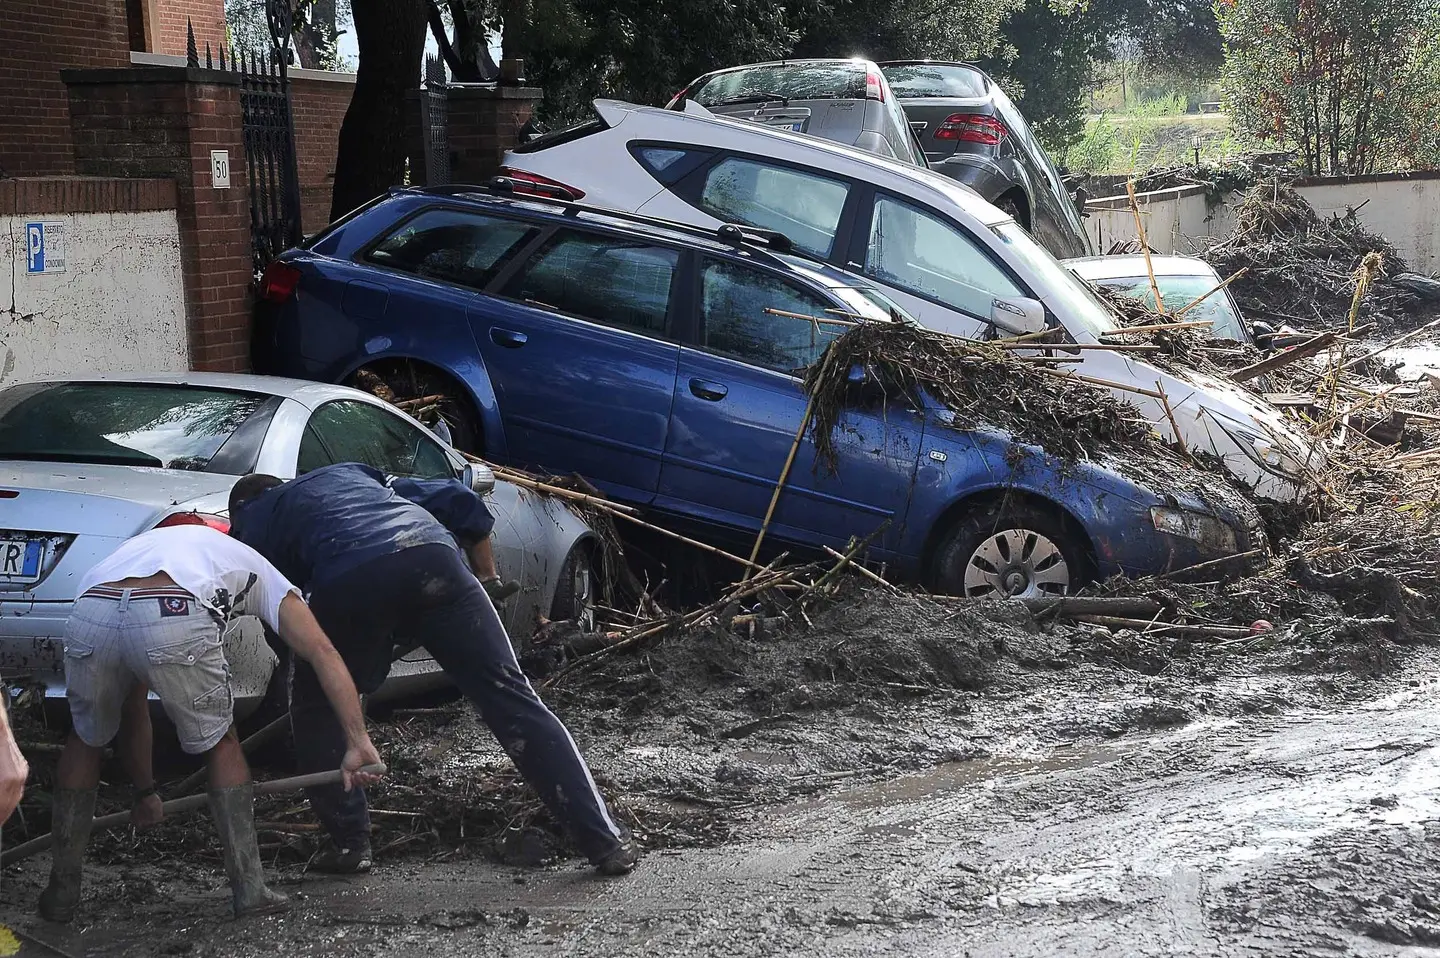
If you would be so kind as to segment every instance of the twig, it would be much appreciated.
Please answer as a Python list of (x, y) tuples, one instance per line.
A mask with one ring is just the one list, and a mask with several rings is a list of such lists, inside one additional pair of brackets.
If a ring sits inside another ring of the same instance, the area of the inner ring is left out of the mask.
[[(851, 564), (851, 567), (865, 577), (895, 594), (901, 594), (901, 590), (876, 573), (862, 565)], [(824, 551), (833, 557), (839, 559), (843, 562), (847, 561), (844, 555), (827, 545), (823, 547)]]
[(1201, 296), (1184, 307), (1173, 315), (1178, 319), (1183, 316), (1215, 293), (1226, 288), (1236, 280), (1248, 273), (1250, 267), (1243, 267)]
[[(798, 450), (814, 411), (815, 400), (813, 394), (808, 400), (799, 427), (796, 432), (753, 546), (747, 565), (745, 578), (749, 578), (750, 573), (759, 555), (763, 541), (772, 520)], [(825, 360), (827, 364), (834, 351), (827, 350)]]

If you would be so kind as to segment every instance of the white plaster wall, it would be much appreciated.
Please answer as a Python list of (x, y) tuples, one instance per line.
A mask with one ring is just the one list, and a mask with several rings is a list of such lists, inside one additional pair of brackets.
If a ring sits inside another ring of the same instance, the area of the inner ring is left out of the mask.
[[(181, 371), (189, 367), (184, 296), (176, 215), (171, 211), (0, 216), (0, 263), (9, 262), (10, 274), (0, 288), (0, 386), (27, 378), (94, 372)], [(63, 222), (66, 229), (66, 272), (27, 275), (26, 222)]]
[[(1372, 182), (1331, 182), (1297, 187), (1301, 194), (1323, 218), (1358, 206), (1357, 218), (1373, 232), (1390, 240), (1411, 270), (1440, 275), (1440, 176)], [(1191, 253), (1211, 237), (1222, 238), (1233, 232), (1236, 214), (1229, 201), (1207, 210), (1202, 189), (1195, 187), (1138, 194), (1150, 248), (1157, 253)], [(1087, 207), (1086, 227), (1098, 253), (1107, 252), (1115, 243), (1139, 239), (1134, 217), (1124, 196), (1094, 200)]]
[(1356, 218), (1371, 231), (1390, 240), (1411, 270), (1423, 273), (1440, 273), (1440, 177), (1374, 182), (1323, 184), (1301, 186), (1298, 190), (1322, 217), (1344, 212), (1347, 207), (1359, 207)]

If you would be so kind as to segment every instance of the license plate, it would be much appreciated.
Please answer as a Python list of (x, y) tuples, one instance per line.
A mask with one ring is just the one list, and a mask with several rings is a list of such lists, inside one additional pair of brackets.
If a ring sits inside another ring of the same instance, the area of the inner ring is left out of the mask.
[(44, 543), (40, 540), (10, 540), (0, 539), (0, 579), (7, 579), (20, 582), (33, 582), (39, 579), (43, 555)]

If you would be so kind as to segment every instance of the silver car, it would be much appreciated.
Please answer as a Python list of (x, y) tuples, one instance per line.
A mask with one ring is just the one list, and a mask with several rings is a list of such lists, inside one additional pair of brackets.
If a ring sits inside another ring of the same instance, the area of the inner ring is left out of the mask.
[(686, 99), (695, 101), (714, 114), (735, 119), (745, 119), (777, 129), (820, 137), (914, 165), (926, 167), (926, 160), (900, 106), (877, 64), (864, 59), (802, 59), (740, 66), (708, 73), (693, 81), (667, 104), (668, 109), (683, 110)]
[[(360, 461), (393, 475), (465, 478), (481, 492), (497, 521), (492, 544), (501, 573), (524, 587), (500, 611), (512, 636), (529, 636), (540, 613), (555, 620), (592, 618), (592, 529), (560, 502), (499, 481), (484, 467), (474, 468), (415, 419), (367, 393), (345, 387), (250, 375), (182, 373), (160, 376), (75, 378), (13, 385), (0, 392), (0, 674), (11, 687), (42, 688), (47, 698), (64, 696), (62, 637), (79, 578), (127, 538), (158, 526), (197, 522), (227, 530), (228, 491), (239, 476), (259, 470), (287, 479), (334, 462)], [(235, 686), (236, 718), (245, 718), (266, 700), (284, 696), (277, 655), (258, 620), (247, 616), (234, 623), (225, 644)], [(428, 653), (418, 648), (397, 661), (377, 698), (412, 693), (444, 684), (444, 676)]]

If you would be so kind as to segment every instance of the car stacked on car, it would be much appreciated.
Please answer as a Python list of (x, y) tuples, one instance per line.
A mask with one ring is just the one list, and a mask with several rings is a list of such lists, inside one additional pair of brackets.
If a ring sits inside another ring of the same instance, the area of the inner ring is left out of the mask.
[[(1077, 206), (1021, 114), (990, 77), (967, 63), (840, 59), (784, 61), (717, 70), (691, 81), (662, 109), (600, 99), (590, 119), (517, 146), (492, 184), (391, 190), (273, 261), (263, 277), (252, 359), (263, 376), (82, 377), (0, 390), (0, 671), (59, 692), (58, 639), (80, 575), (130, 534), (181, 521), (224, 526), (223, 502), (236, 477), (254, 469), (291, 477), (333, 461), (363, 461), (394, 475), (463, 477), (485, 493), (500, 517), (495, 550), (525, 589), (505, 610), (508, 627), (522, 635), (540, 618), (589, 619), (593, 531), (573, 513), (469, 466), (462, 452), (550, 473), (575, 473), (660, 522), (725, 546), (748, 546), (763, 525), (808, 406), (801, 380), (843, 328), (827, 319), (918, 324), (972, 340), (1045, 331), (1077, 371), (1110, 386), (1163, 434), (1221, 461), (1261, 495), (1294, 500), (1320, 455), (1263, 404), (1227, 385), (1166, 372), (1104, 346), (1118, 320), (1083, 280), (1133, 287), (1134, 269), (1092, 258)], [(1128, 478), (1101, 462), (1066, 462), (994, 429), (955, 429), (951, 412), (926, 398), (896, 405), (857, 367), (835, 440), (834, 470), (803, 441), (767, 531), (778, 549), (820, 550), (867, 540), (866, 559), (931, 588), (973, 597), (1062, 595), (1097, 576), (1155, 574), (1265, 549), (1258, 513), (1246, 500)], [(237, 677), (242, 713), (274, 693), (275, 657), (252, 621)], [(415, 397), (436, 395), (444, 419), (431, 430), (365, 390), (377, 383), (408, 383)], [(396, 664), (391, 689), (426, 682), (434, 667), (420, 649)], [(1187, 296), (1214, 278), (1176, 267), (1174, 285)]]

